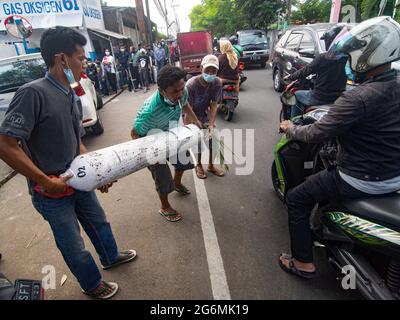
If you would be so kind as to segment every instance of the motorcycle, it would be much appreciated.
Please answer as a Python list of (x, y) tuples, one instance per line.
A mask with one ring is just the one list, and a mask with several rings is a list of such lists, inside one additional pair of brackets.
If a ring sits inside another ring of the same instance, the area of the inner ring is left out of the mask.
[[(338, 203), (318, 204), (311, 216), (311, 228), (318, 247), (325, 248), (328, 260), (333, 267), (338, 271), (338, 279), (343, 278), (348, 269), (354, 275), (356, 287), (366, 299), (377, 300), (400, 300), (400, 218), (398, 214), (400, 207), (400, 193), (365, 199), (345, 200)], [(312, 144), (288, 139), (283, 135), (274, 150), (274, 161), (271, 168), (271, 176), (273, 185), (278, 198), (284, 202), (289, 190), (302, 183), (307, 177), (325, 169), (333, 169), (336, 165), (337, 144), (335, 138), (320, 144)], [(330, 106), (318, 106), (301, 116), (295, 117), (292, 121), (297, 125), (308, 125), (320, 120), (327, 114)]]
[(223, 112), (224, 116), (224, 120), (229, 121), (231, 121), (233, 117), (234, 113), (239, 101), (239, 99), (236, 87), (237, 86), (236, 82), (227, 82), (223, 84), (222, 97), (222, 101), (220, 105), (219, 104), (219, 109)]

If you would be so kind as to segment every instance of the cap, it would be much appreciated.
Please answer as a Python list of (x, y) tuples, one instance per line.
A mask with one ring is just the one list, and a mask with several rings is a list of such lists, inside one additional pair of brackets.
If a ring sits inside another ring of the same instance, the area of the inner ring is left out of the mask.
[(204, 68), (206, 68), (211, 66), (217, 69), (219, 69), (219, 62), (218, 58), (214, 55), (208, 55), (203, 58), (201, 65)]

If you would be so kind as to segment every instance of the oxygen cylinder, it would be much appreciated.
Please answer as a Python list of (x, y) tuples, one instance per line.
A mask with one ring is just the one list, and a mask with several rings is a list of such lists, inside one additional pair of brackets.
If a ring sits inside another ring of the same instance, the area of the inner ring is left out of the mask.
[(168, 158), (172, 158), (177, 155), (186, 154), (186, 151), (192, 147), (197, 146), (203, 136), (201, 131), (196, 125), (190, 125), (177, 127), (164, 132), (149, 135), (145, 137), (84, 154), (77, 157), (72, 162), (70, 168), (59, 177), (63, 179), (68, 179), (67, 185), (77, 190), (89, 192), (126, 176), (151, 165), (165, 162)]

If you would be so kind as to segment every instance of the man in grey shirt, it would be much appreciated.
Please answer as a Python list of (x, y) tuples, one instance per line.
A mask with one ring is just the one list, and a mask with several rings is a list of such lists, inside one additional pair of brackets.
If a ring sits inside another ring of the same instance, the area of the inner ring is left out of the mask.
[[(83, 47), (86, 43), (86, 39), (73, 29), (62, 27), (46, 30), (41, 39), (41, 50), (43, 58), (49, 70), (45, 77), (22, 86), (16, 93), (10, 105), (0, 129), (0, 158), (15, 170), (28, 178), (29, 189), (34, 207), (50, 225), (57, 245), (71, 271), (77, 279), (83, 291), (91, 297), (99, 299), (109, 299), (118, 292), (118, 284), (102, 281), (101, 275), (91, 254), (85, 250), (84, 242), (80, 234), (79, 221), (99, 254), (103, 269), (108, 269), (132, 260), (137, 256), (134, 250), (119, 252), (110, 226), (94, 192), (83, 192), (71, 189), (59, 175), (65, 171), (76, 156), (87, 151), (81, 141), (81, 136), (83, 132), (81, 111), (78, 107), (78, 98), (72, 89), (80, 79), (83, 61), (85, 57)], [(109, 184), (101, 188), (101, 192), (108, 192)]]

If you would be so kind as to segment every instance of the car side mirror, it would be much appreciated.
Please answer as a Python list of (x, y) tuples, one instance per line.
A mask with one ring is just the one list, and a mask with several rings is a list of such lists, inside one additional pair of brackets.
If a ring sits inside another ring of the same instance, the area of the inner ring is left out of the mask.
[(306, 57), (309, 58), (315, 58), (315, 49), (313, 48), (309, 48), (307, 49), (300, 49), (299, 52), (300, 56)]

